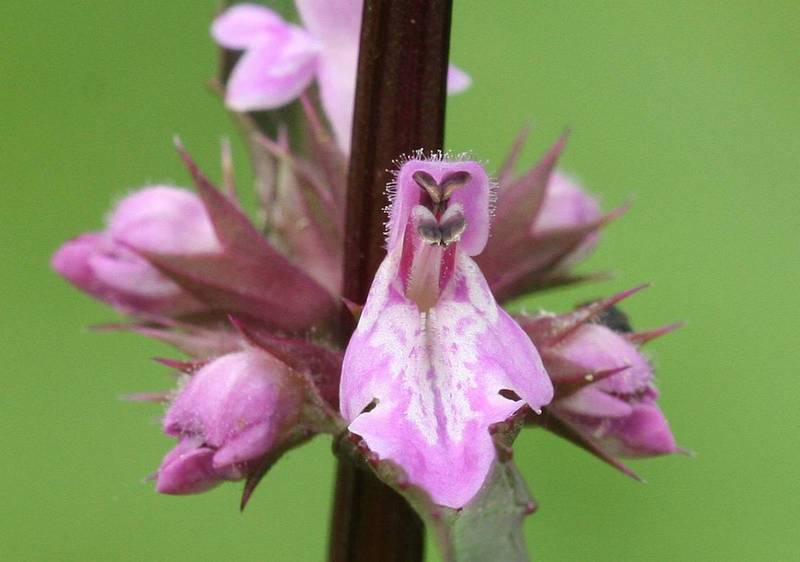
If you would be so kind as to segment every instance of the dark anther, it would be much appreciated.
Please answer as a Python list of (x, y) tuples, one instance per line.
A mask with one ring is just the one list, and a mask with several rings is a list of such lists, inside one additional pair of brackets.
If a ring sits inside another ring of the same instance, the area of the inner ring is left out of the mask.
[(454, 172), (444, 177), (440, 185), (431, 175), (423, 171), (417, 171), (412, 176), (415, 182), (423, 189), (427, 192), (435, 206), (439, 206), (444, 202), (448, 201), (454, 192), (467, 184), (471, 179), (471, 175), (465, 171)]
[(434, 204), (439, 205), (442, 201), (442, 191), (437, 181), (429, 174), (423, 171), (417, 171), (411, 176), (417, 184), (427, 192)]
[(427, 244), (432, 245), (446, 246), (453, 242), (458, 241), (466, 228), (466, 220), (459, 205), (450, 208), (438, 219), (430, 210), (423, 207), (418, 210), (415, 218), (417, 230), (420, 236)]
[(439, 230), (441, 238), (440, 245), (446, 246), (453, 242), (458, 240), (463, 233), (466, 227), (466, 222), (465, 217), (460, 212), (449, 217), (445, 215), (439, 223)]
[(449, 174), (448, 176), (444, 177), (440, 185), (440, 188), (442, 192), (441, 200), (447, 201), (455, 191), (465, 186), (471, 179), (471, 175), (465, 171), (459, 171)]
[(421, 238), (429, 245), (442, 245), (442, 235), (438, 223), (424, 222), (420, 222), (418, 225), (417, 230)]

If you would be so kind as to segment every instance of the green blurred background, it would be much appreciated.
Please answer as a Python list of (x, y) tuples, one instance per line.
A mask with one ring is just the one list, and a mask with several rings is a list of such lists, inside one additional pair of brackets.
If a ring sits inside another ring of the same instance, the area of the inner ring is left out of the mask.
[[(600, 1), (584, 2), (455, 0), (452, 60), (469, 70), (475, 80), (472, 90), (451, 100), (448, 110), (448, 145), (497, 164), (519, 126), (531, 117), (536, 135), (524, 157), (527, 164), (567, 125), (574, 131), (562, 166), (578, 174), (609, 208), (635, 196), (634, 210), (607, 230), (602, 245), (584, 269), (615, 270), (614, 280), (530, 299), (526, 306), (561, 310), (583, 300), (650, 280), (654, 286), (626, 303), (637, 326), (646, 328), (685, 318), (688, 327), (651, 345), (666, 410), (681, 444), (698, 452), (695, 459), (678, 456), (633, 463), (649, 482), (640, 486), (572, 446), (540, 431), (523, 434), (515, 454), (541, 507), (524, 528), (538, 560), (797, 560), (800, 487), (797, 482), (798, 444), (798, 253), (800, 143), (800, 2), (789, 1)], [(245, 514), (238, 513), (239, 485), (227, 485), (205, 495), (177, 498), (157, 495), (144, 480), (171, 444), (158, 430), (159, 407), (117, 401), (124, 392), (166, 388), (172, 383), (167, 370), (147, 360), (167, 350), (134, 336), (87, 333), (83, 326), (115, 319), (113, 312), (81, 295), (48, 270), (48, 258), (63, 239), (99, 226), (112, 200), (136, 186), (161, 180), (189, 184), (170, 142), (176, 132), (211, 173), (216, 174), (219, 137), (234, 134), (232, 124), (203, 83), (215, 70), (215, 50), (207, 34), (214, 1), (103, 1), (81, 2), (0, 2), (0, 124), (0, 164), (3, 306), (1, 407), (0, 560), (320, 560), (324, 557), (333, 468), (327, 437), (289, 454), (266, 478)], [(242, 147), (236, 141), (240, 178), (249, 177)]]

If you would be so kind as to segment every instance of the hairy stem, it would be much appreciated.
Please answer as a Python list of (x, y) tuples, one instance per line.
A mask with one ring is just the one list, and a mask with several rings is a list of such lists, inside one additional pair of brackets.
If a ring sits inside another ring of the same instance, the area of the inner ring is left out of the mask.
[[(346, 222), (344, 296), (355, 303), (364, 303), (375, 272), (384, 256), (384, 208), (388, 203), (386, 188), (395, 160), (416, 150), (437, 151), (443, 147), (447, 68), (452, 0), (365, 0), (363, 13), (351, 156), (349, 169)], [(330, 546), (330, 560), (334, 562), (379, 561), (384, 562), (414, 562), (423, 560), (424, 525), (404, 499), (370, 473), (341, 458), (338, 467)], [(346, 335), (352, 330), (352, 320), (343, 320)]]

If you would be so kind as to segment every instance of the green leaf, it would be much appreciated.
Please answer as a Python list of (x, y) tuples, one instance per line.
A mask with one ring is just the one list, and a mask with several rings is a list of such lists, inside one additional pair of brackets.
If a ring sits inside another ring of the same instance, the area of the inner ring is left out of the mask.
[(447, 548), (452, 555), (449, 559), (459, 562), (473, 562), (493, 560), (508, 562), (523, 562), (529, 560), (522, 530), (523, 519), (535, 509), (535, 504), (518, 469), (511, 461), (505, 462), (496, 461), (484, 487), (472, 501), (455, 515), (449, 525)]

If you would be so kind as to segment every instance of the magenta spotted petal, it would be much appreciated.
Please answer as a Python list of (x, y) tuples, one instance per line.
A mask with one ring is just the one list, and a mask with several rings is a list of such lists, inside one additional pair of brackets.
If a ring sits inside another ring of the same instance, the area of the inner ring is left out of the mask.
[[(389, 251), (375, 278), (357, 328), (345, 353), (341, 386), (342, 411), (352, 432), (361, 436), (372, 451), (401, 465), (411, 482), (424, 488), (436, 503), (458, 509), (468, 502), (481, 487), (496, 455), (488, 426), (504, 420), (526, 403), (536, 410), (551, 401), (553, 390), (535, 347), (514, 320), (498, 306), (481, 272), (468, 254), (480, 252), (488, 234), (489, 181), (483, 169), (475, 162), (408, 161), (400, 171), (390, 220)], [(512, 390), (521, 400), (508, 399), (499, 392)], [(455, 182), (460, 184), (448, 195)]]

